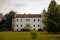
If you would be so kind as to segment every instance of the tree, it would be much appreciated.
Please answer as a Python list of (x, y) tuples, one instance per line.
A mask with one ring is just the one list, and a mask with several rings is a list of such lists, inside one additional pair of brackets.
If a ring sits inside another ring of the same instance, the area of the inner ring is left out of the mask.
[(43, 29), (45, 32), (46, 28), (46, 22), (47, 14), (45, 13), (47, 13), (45, 9), (44, 9), (42, 13), (43, 13), (42, 22)]
[(38, 34), (36, 30), (34, 30), (30, 32), (31, 36), (32, 39), (35, 40), (36, 40)]
[(13, 17), (14, 19), (14, 17), (16, 13), (17, 12), (11, 11), (10, 10), (9, 15), (12, 19)]
[(57, 30), (55, 31), (60, 32), (60, 5), (57, 5), (57, 6), (56, 10), (57, 8), (56, 13), (58, 14), (57, 17), (57, 22), (56, 27), (57, 25)]
[(16, 12), (12, 11), (9, 12), (9, 13), (3, 16), (2, 15), (2, 13), (0, 13), (0, 20), (2, 18), (2, 20), (0, 22), (0, 31), (4, 30), (11, 31), (12, 27), (12, 18), (14, 18)]
[(46, 12), (45, 8), (42, 13), (45, 14)]
[(6, 22), (7, 26), (7, 30), (10, 31), (11, 30), (10, 21), (11, 23), (10, 18), (9, 14), (6, 14), (5, 17)]
[(3, 19), (5, 18), (3, 18), (0, 23), (0, 31), (6, 31), (7, 29), (6, 21)]
[(14, 17), (16, 13), (17, 12), (11, 11), (9, 13), (9, 19), (10, 17), (9, 22), (10, 26), (9, 24), (10, 30), (12, 30), (12, 20)]
[(48, 8), (47, 14), (46, 12), (44, 17), (45, 17), (43, 24), (44, 22), (46, 29), (47, 32), (52, 32), (57, 33), (58, 32), (57, 29), (59, 28), (57, 24), (58, 24), (58, 21), (59, 17), (58, 19), (57, 7), (57, 2), (56, 4), (55, 0), (52, 0)]
[(8, 31), (11, 31), (12, 29), (12, 18), (14, 18), (15, 14), (15, 12), (14, 11), (10, 11), (9, 14), (6, 14), (5, 17), (8, 29)]
[(4, 16), (2, 15), (4, 14), (0, 13), (0, 17)]
[(2, 19), (3, 15), (4, 14), (0, 13), (0, 22)]

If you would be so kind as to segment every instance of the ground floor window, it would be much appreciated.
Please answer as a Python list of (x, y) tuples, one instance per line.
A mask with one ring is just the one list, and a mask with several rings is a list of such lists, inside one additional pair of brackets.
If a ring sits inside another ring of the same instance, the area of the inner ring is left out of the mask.
[(40, 26), (39, 24), (38, 27)]
[(18, 32), (18, 29), (17, 30)]
[(22, 25), (21, 26), (22, 28)]

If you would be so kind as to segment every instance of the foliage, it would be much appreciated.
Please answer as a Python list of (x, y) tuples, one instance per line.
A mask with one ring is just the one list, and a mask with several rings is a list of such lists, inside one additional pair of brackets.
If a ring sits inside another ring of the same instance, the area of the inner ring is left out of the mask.
[(8, 31), (11, 31), (12, 29), (12, 18), (14, 18), (15, 14), (15, 12), (14, 11), (10, 11), (8, 15), (7, 13), (5, 16), (6, 22), (8, 29)]
[(46, 12), (45, 8), (42, 13), (45, 14)]
[(37, 30), (39, 31), (44, 31), (41, 29), (41, 28)]
[(35, 30), (31, 31), (30, 35), (31, 33), (31, 38), (34, 40), (36, 40), (38, 34), (36, 30)]
[(44, 14), (44, 18), (43, 22), (45, 25), (46, 31), (49, 32), (54, 32), (55, 33), (60, 32), (60, 26), (59, 28), (60, 24), (60, 13), (59, 15), (60, 12), (57, 11), (60, 11), (60, 10), (57, 9), (60, 9), (60, 7), (58, 7), (56, 2), (54, 1), (56, 0), (52, 0), (48, 8), (48, 11)]
[(3, 18), (0, 23), (0, 31), (6, 31), (7, 29), (7, 27), (6, 22)]
[(2, 15), (4, 14), (0, 13), (0, 17), (4, 16)]
[(11, 31), (12, 27), (12, 18), (14, 18), (15, 14), (15, 12), (14, 11), (10, 11), (9, 14), (7, 14), (3, 16), (1, 12), (0, 15), (0, 21), (1, 19), (0, 24), (0, 31)]
[(23, 28), (19, 31), (29, 31), (31, 30)]

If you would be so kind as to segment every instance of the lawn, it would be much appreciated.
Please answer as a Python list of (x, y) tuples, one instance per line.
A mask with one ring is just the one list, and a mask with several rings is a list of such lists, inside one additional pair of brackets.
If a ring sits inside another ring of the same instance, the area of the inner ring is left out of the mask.
[[(0, 40), (32, 40), (31, 37), (31, 36), (30, 32), (0, 32)], [(60, 40), (60, 34), (49, 34), (45, 32), (38, 32), (38, 36), (36, 40)]]

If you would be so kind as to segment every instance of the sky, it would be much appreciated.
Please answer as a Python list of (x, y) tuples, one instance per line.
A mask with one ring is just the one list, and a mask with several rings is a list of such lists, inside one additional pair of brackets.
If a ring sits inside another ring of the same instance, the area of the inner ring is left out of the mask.
[[(30, 14), (28, 13), (34, 14), (38, 14), (42, 13), (43, 9), (46, 9), (46, 11), (49, 5), (51, 0), (0, 0), (0, 13), (6, 14), (7, 13), (11, 11), (12, 10), (16, 12), (18, 13), (16, 14), (25, 14), (23, 13)], [(57, 3), (60, 4), (60, 0), (56, 0)]]

